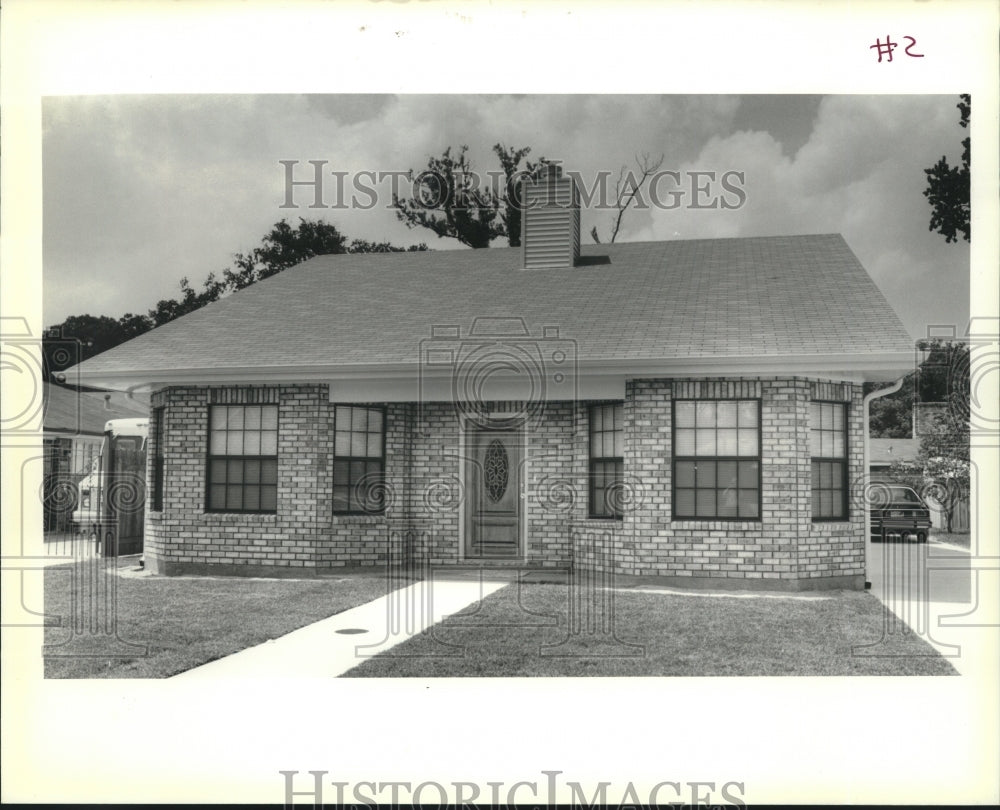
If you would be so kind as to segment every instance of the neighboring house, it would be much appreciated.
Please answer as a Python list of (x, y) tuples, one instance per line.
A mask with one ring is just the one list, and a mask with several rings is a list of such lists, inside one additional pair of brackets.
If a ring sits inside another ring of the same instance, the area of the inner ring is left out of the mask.
[[(869, 470), (872, 483), (887, 483), (897, 480), (890, 469), (895, 462), (912, 462), (916, 460), (920, 449), (921, 438), (938, 430), (938, 420), (950, 417), (948, 403), (929, 402), (925, 403), (914, 403), (912, 422), (913, 438), (896, 439), (876, 438), (869, 439)], [(947, 520), (940, 503), (933, 497), (936, 487), (931, 486), (921, 493), (930, 509), (933, 528), (946, 529)], [(956, 503), (952, 518), (952, 530), (960, 532), (969, 531), (969, 497), (963, 497)]]
[(149, 397), (139, 394), (130, 399), (126, 394), (115, 391), (80, 391), (46, 382), (43, 389), (44, 414), (43, 427), (44, 465), (44, 495), (43, 504), (44, 526), (46, 531), (65, 531), (70, 529), (70, 519), (77, 506), (76, 486), (91, 470), (96, 459), (100, 456), (106, 422), (113, 419), (147, 416), (149, 411)]
[(842, 237), (836, 234), (580, 246), (579, 197), (571, 179), (555, 173), (528, 190), (521, 248), (317, 257), (86, 361), (76, 369), (84, 382), (152, 391), (145, 557), (155, 573), (298, 574), (411, 559), (435, 566), (584, 567), (696, 586), (789, 588), (864, 587), (866, 534), (862, 501), (851, 496), (863, 484), (862, 382), (895, 380), (912, 369), (913, 342)]
[(911, 461), (915, 460), (919, 451), (920, 438), (869, 438), (869, 461), (870, 479), (873, 484), (880, 483), (886, 483), (894, 480), (890, 470), (894, 463)]

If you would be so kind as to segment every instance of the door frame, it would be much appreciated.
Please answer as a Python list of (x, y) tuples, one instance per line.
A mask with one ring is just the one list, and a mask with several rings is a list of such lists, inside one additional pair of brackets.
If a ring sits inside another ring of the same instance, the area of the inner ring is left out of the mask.
[[(459, 467), (458, 476), (460, 492), (464, 493), (459, 517), (458, 556), (459, 561), (490, 563), (497, 562), (525, 562), (527, 558), (528, 536), (528, 514), (529, 498), (528, 494), (529, 462), (525, 425), (523, 421), (520, 425), (503, 431), (514, 436), (521, 449), (521, 470), (523, 490), (523, 497), (519, 497), (520, 508), (519, 521), (519, 547), (516, 555), (508, 558), (490, 558), (470, 557), (466, 555), (467, 528), (471, 517), (469, 513), (471, 501), (468, 491), (468, 483), (466, 475), (467, 451), (469, 444), (469, 434), (478, 429), (479, 425), (465, 414), (459, 416)], [(482, 415), (488, 417), (509, 418), (511, 414), (502, 412), (490, 412)]]

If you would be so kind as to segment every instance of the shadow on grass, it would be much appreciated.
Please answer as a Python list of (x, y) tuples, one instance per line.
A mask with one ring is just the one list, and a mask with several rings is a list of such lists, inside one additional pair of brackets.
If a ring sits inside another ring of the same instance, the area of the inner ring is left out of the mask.
[[(922, 640), (908, 632), (883, 639), (884, 607), (872, 594), (840, 591), (817, 599), (705, 597), (626, 590), (614, 592), (614, 637), (599, 625), (573, 633), (568, 624), (570, 591), (563, 585), (539, 585), (506, 588), (433, 628), (432, 636), (417, 636), (394, 649), (393, 654), (372, 659), (347, 672), (345, 677), (582, 676), (727, 676), (954, 675), (955, 669)], [(436, 640), (462, 647), (463, 657), (426, 657)], [(541, 614), (561, 617), (555, 627), (525, 621), (526, 616)], [(874, 645), (878, 656), (854, 654), (861, 645)], [(476, 616), (475, 626), (463, 626), (463, 614)]]
[(108, 607), (91, 599), (93, 592), (74, 584), (71, 565), (50, 568), (45, 571), (45, 612), (59, 623), (44, 628), (45, 653), (44, 670), (45, 678), (160, 678), (172, 675), (266, 641), (387, 594), (387, 583), (383, 577), (353, 577), (341, 579), (279, 580), (232, 578), (207, 578), (115, 577), (115, 591)]

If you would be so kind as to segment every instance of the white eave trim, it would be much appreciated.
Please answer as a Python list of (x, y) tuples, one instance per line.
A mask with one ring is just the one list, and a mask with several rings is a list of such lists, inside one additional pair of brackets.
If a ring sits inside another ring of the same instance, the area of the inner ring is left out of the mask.
[[(645, 378), (702, 377), (804, 376), (855, 382), (895, 380), (914, 369), (914, 353), (907, 351), (860, 355), (830, 354), (670, 358), (653, 360), (579, 361), (573, 370), (580, 381), (605, 377), (620, 379)], [(109, 389), (142, 392), (173, 385), (208, 385), (286, 383), (331, 383), (357, 381), (398, 381), (424, 379), (447, 380), (455, 374), (453, 368), (422, 366), (418, 363), (296, 365), (247, 366), (216, 368), (161, 369), (137, 369), (128, 371), (68, 370), (66, 375), (72, 382)]]

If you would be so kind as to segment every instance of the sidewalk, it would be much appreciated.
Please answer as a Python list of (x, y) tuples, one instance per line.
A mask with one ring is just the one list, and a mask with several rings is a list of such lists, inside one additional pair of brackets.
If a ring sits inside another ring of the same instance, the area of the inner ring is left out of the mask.
[(481, 581), (477, 578), (473, 580), (423, 580), (365, 604), (340, 613), (277, 638), (176, 675), (171, 680), (184, 680), (222, 678), (329, 678), (341, 675), (368, 658), (384, 652), (429, 628), (440, 621), (508, 585), (510, 581)]

